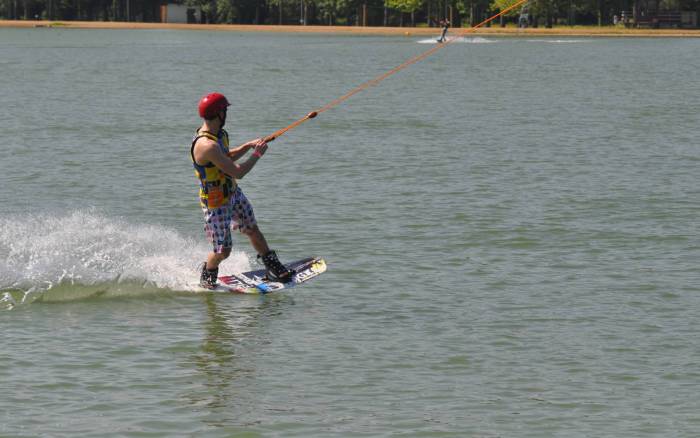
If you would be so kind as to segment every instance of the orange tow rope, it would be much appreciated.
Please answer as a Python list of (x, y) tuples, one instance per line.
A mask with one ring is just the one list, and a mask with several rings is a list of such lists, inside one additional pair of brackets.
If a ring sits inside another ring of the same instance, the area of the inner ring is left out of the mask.
[(363, 83), (342, 96), (335, 99), (324, 106), (316, 110), (311, 112), (287, 126), (264, 138), (266, 142), (271, 142), (288, 131), (298, 126), (308, 120), (314, 118), (319, 114), (328, 110), (338, 105), (352, 96), (363, 90), (379, 83), (388, 77), (400, 71), (409, 66), (422, 60), (448, 45), (457, 39), (479, 28), (530, 0), (520, 0), (507, 8), (476, 25), (461, 32), (458, 36), (447, 39), (445, 43), (440, 44), (416, 56), (411, 58), (400, 65), (377, 77)]

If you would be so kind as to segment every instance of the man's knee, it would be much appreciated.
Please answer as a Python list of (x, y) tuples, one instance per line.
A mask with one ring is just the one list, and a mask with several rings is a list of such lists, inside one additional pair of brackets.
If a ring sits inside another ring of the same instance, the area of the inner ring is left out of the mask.
[(215, 252), (214, 257), (220, 262), (224, 260), (230, 256), (231, 252), (231, 248), (224, 248), (220, 253), (216, 253)]
[(259, 229), (257, 225), (252, 225), (254, 226), (246, 227), (247, 228), (241, 230), (241, 232), (247, 236), (251, 236), (259, 234)]

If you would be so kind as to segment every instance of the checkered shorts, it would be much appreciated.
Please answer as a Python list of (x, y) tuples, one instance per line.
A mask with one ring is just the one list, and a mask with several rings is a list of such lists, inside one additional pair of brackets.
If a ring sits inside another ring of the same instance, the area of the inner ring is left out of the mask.
[(252, 206), (240, 188), (236, 188), (228, 203), (221, 207), (212, 209), (202, 208), (205, 219), (205, 229), (208, 239), (212, 243), (214, 253), (220, 253), (232, 247), (232, 230), (238, 230), (243, 233), (257, 224)]

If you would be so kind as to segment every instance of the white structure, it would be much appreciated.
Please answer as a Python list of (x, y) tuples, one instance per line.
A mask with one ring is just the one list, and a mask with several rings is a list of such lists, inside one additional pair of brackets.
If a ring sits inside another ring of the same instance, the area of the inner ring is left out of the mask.
[(198, 6), (190, 6), (175, 4), (168, 4), (164, 5), (161, 5), (161, 22), (166, 23), (197, 23), (201, 22), (201, 8)]

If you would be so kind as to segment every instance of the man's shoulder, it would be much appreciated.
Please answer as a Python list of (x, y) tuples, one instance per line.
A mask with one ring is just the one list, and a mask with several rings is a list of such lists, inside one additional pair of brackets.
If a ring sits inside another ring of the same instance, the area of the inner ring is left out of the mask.
[(218, 143), (215, 141), (205, 136), (199, 136), (194, 140), (192, 148), (192, 157), (195, 162), (200, 165), (204, 165), (211, 162), (214, 155), (216, 155), (219, 150)]
[(194, 147), (203, 148), (209, 148), (218, 147), (218, 142), (209, 137), (205, 135), (201, 135), (197, 136), (194, 142)]

